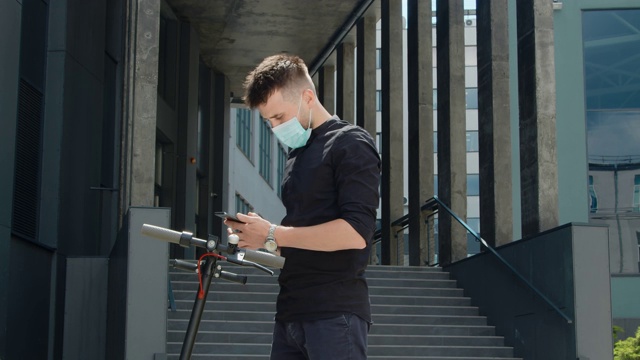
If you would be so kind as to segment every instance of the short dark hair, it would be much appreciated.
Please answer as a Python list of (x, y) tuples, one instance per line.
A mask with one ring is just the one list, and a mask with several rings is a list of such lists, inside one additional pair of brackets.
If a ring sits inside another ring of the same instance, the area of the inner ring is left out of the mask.
[(252, 71), (247, 76), (244, 83), (244, 89), (245, 91), (243, 99), (246, 105), (251, 108), (255, 108), (260, 105), (266, 103), (270, 96), (278, 90), (285, 90), (283, 95), (286, 97), (293, 94), (299, 88), (313, 86), (310, 80), (307, 67), (302, 59), (298, 56), (285, 54), (278, 54), (266, 58)]

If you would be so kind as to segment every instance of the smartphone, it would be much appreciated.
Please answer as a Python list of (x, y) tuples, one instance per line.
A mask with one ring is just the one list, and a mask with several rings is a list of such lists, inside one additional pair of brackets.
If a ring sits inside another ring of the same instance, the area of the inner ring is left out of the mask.
[(245, 222), (240, 220), (235, 216), (229, 214), (223, 211), (219, 212), (215, 212), (214, 214), (219, 217), (224, 219), (228, 219), (235, 222), (242, 223), (244, 224)]

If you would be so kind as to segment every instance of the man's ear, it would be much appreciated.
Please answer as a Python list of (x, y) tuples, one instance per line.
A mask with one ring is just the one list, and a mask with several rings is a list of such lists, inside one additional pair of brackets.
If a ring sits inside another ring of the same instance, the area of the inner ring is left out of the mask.
[(305, 102), (306, 103), (308, 107), (312, 107), (316, 102), (317, 100), (314, 91), (308, 88), (303, 91), (303, 102)]

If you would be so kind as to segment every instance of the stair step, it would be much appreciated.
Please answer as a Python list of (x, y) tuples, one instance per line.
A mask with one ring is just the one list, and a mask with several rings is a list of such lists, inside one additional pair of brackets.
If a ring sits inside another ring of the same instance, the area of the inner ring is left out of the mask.
[(419, 346), (423, 346), (428, 345), (432, 346), (436, 345), (443, 346), (492, 346), (496, 347), (503, 346), (503, 338), (496, 336), (471, 336), (417, 335), (369, 335), (368, 340), (369, 345), (381, 346), (386, 345)]
[(374, 314), (373, 319), (376, 324), (392, 324), (415, 325), (458, 325), (479, 326), (486, 325), (486, 317), (480, 316), (453, 316), (431, 315), (386, 315)]
[(449, 316), (453, 315), (466, 316), (476, 316), (480, 313), (478, 307), (464, 306), (427, 306), (405, 305), (384, 305), (378, 304), (376, 305), (371, 305), (371, 310), (373, 314), (379, 314), (383, 315), (390, 314), (421, 315), (444, 315)]
[[(264, 321), (266, 322), (273, 321), (275, 316), (275, 312), (247, 311), (230, 311), (204, 310), (202, 316), (202, 320), (217, 320), (240, 321)], [(189, 319), (191, 315), (191, 309), (179, 309), (175, 312), (170, 312), (168, 317), (170, 320), (177, 319)]]
[(382, 346), (370, 345), (368, 348), (368, 355), (375, 356), (437, 356), (479, 357), (513, 357), (513, 349), (506, 347), (470, 346), (412, 346), (392, 345)]
[[(393, 357), (385, 356), (368, 356), (368, 359), (381, 360), (523, 360), (522, 358), (502, 357), (455, 357), (433, 356), (391, 356)], [(193, 354), (191, 357), (192, 360), (212, 360), (216, 359), (235, 360), (269, 360), (269, 355), (234, 355), (213, 353), (215, 354)], [(179, 360), (179, 354), (177, 353), (167, 353), (167, 360)]]
[(378, 296), (371, 296), (371, 305), (407, 305), (430, 306), (471, 306), (470, 298), (466, 297), (427, 296), (403, 296), (382, 295)]
[(457, 288), (442, 288), (420, 287), (399, 287), (369, 286), (370, 296), (387, 296), (391, 295), (406, 296), (435, 296), (458, 297), (463, 297), (463, 289)]
[[(373, 356), (456, 356), (512, 357), (513, 348), (502, 347), (480, 346), (421, 346), (387, 345), (383, 346), (373, 345), (369, 345), (368, 350), (368, 355)], [(268, 354), (270, 350), (270, 344), (244, 343), (199, 342), (194, 346), (193, 353), (200, 354), (210, 354), (216, 352), (223, 354), (252, 354), (257, 355)], [(182, 342), (167, 342), (167, 353), (179, 353), (182, 346)]]
[[(262, 333), (266, 332), (270, 333), (273, 331), (274, 321), (235, 321), (213, 320), (201, 320), (198, 332), (199, 331), (216, 331), (239, 332), (255, 332)], [(185, 332), (187, 328), (189, 319), (173, 319), (167, 323), (168, 331), (180, 331)]]
[[(522, 360), (513, 358), (513, 349), (504, 345), (504, 338), (495, 335), (495, 327), (489, 326), (477, 307), (471, 306), (471, 300), (450, 276), (439, 268), (388, 266), (369, 266), (366, 273), (370, 294), (373, 323), (369, 336), (369, 359), (408, 360)], [(279, 289), (277, 275), (271, 276), (257, 269), (237, 266), (226, 266), (224, 270), (247, 276), (248, 281), (246, 285), (225, 282), (214, 278), (205, 306), (191, 359), (268, 360), (275, 314), (275, 303)], [(170, 276), (177, 311), (168, 311), (167, 360), (178, 360), (193, 305), (199, 287), (197, 274), (172, 270)]]
[(374, 322), (369, 335), (420, 335), (431, 336), (435, 335), (444, 336), (495, 336), (495, 329), (493, 326), (485, 325), (475, 325), (471, 326), (467, 325), (437, 325), (393, 324), (379, 324)]
[(456, 288), (457, 285), (455, 280), (443, 279), (391, 279), (383, 278), (367, 277), (367, 283), (371, 286), (381, 286), (421, 288)]
[[(205, 331), (199, 330), (195, 340), (198, 342), (203, 342), (207, 343), (220, 342), (241, 344), (250, 343), (254, 343), (271, 344), (272, 338), (272, 332), (241, 332), (219, 331)], [(167, 342), (178, 342), (183, 343), (185, 332), (183, 331), (172, 330), (167, 332)]]

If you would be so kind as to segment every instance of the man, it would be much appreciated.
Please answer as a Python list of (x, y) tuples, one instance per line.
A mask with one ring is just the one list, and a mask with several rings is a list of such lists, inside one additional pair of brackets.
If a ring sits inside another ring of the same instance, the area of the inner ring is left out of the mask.
[(271, 354), (271, 360), (307, 359), (317, 360), (366, 359), (367, 336), (371, 320), (368, 290), (365, 275), (379, 200), (380, 159), (373, 140), (367, 132), (332, 115), (319, 102), (306, 66), (300, 57), (288, 55), (276, 55), (267, 58), (248, 75), (245, 84), (245, 103), (251, 108), (257, 108), (263, 117), (269, 121), (276, 137), (291, 149), (289, 154), (282, 184), (282, 199), (286, 209), (286, 215), (280, 225), (275, 225), (253, 213), (236, 215), (247, 224), (226, 221), (230, 232), (236, 230), (240, 238), (239, 246), (253, 249), (262, 248), (279, 253), (287, 259), (279, 277), (280, 291), (277, 301), (277, 309)]

